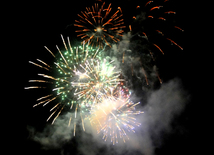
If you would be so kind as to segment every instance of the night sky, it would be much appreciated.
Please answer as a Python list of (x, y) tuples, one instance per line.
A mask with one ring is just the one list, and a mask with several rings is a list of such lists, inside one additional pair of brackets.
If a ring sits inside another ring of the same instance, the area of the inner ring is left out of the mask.
[[(53, 59), (49, 53), (45, 50), (44, 46), (49, 47), (52, 51), (57, 52), (55, 45), (62, 45), (60, 34), (64, 36), (69, 36), (72, 43), (77, 44), (80, 40), (76, 36), (74, 24), (74, 20), (78, 19), (77, 14), (86, 9), (84, 7), (90, 7), (94, 4), (95, 0), (77, 0), (72, 5), (72, 1), (62, 2), (57, 2), (55, 1), (50, 3), (32, 2), (26, 5), (23, 17), (24, 21), (21, 25), (23, 32), (24, 38), (21, 42), (23, 59), (22, 58), (23, 70), (23, 88), (30, 85), (27, 80), (38, 78), (37, 73), (43, 71), (28, 63), (28, 61), (34, 61), (38, 58), (47, 62), (52, 62)], [(191, 143), (193, 126), (193, 113), (192, 109), (194, 100), (193, 99), (194, 94), (191, 70), (192, 66), (190, 58), (191, 52), (186, 50), (184, 45), (184, 32), (178, 32), (176, 31), (171, 34), (174, 40), (184, 48), (183, 52), (176, 45), (166, 44), (166, 41), (160, 41), (165, 52), (164, 56), (160, 54), (156, 63), (159, 69), (160, 76), (163, 82), (166, 83), (173, 79), (177, 78), (181, 81), (182, 89), (186, 91), (188, 101), (186, 101), (184, 109), (175, 117), (170, 125), (172, 130), (168, 133), (163, 131), (160, 137), (161, 141), (161, 145), (154, 149), (154, 155), (167, 155), (186, 154), (186, 151), (189, 150), (189, 144)], [(33, 108), (32, 106), (36, 103), (36, 99), (44, 94), (45, 90), (33, 89), (35, 90), (24, 90), (23, 93), (21, 108), (23, 120), (23, 126), (20, 128), (24, 131), (21, 137), (24, 141), (24, 144), (19, 147), (24, 153), (34, 155), (59, 155), (84, 155), (78, 148), (82, 147), (80, 141), (77, 140), (80, 135), (64, 142), (61, 148), (43, 149), (42, 145), (31, 138), (33, 133), (31, 129), (33, 128), (35, 132), (42, 132), (47, 125), (51, 125), (45, 121), (49, 115), (47, 108), (40, 106)], [(122, 7), (124, 21), (127, 26), (131, 23), (132, 19), (131, 18), (135, 11), (135, 6), (140, 3), (146, 4), (137, 0), (106, 0), (105, 3), (112, 3), (112, 8)], [(176, 11), (176, 15), (171, 15), (170, 19), (172, 24), (177, 25), (185, 30), (184, 15), (184, 6), (182, 2), (178, 0), (171, 0), (166, 4), (170, 11)], [(104, 145), (101, 147), (97, 147), (97, 143), (93, 141), (86, 141), (85, 144), (97, 151), (98, 155), (113, 149), (111, 147), (107, 149)], [(141, 90), (142, 84), (138, 81), (136, 77), (132, 77), (131, 82), (137, 96), (141, 96), (144, 92)], [(139, 150), (134, 150), (131, 152), (122, 152), (122, 154), (138, 155), (142, 154)], [(152, 89), (157, 90), (161, 87), (160, 84), (156, 84), (156, 86)], [(90, 139), (90, 135), (86, 133), (81, 133)], [(152, 30), (154, 25), (150, 26)], [(157, 140), (155, 137), (153, 139)]]

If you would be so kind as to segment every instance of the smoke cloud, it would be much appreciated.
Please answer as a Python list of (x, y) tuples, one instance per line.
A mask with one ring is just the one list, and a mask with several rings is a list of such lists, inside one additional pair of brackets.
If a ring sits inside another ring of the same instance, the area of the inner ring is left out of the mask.
[(68, 126), (68, 122), (71, 115), (71, 113), (67, 113), (66, 115), (61, 115), (63, 116), (58, 117), (53, 125), (47, 125), (43, 131), (44, 132), (37, 132), (33, 127), (29, 126), (28, 125), (28, 129), (30, 133), (30, 138), (31, 138), (35, 141), (41, 144), (43, 149), (54, 149), (61, 148), (66, 141), (70, 140), (73, 136), (73, 126)]
[(161, 146), (162, 132), (169, 133), (172, 131), (171, 122), (172, 124), (173, 119), (181, 113), (185, 106), (188, 100), (188, 95), (182, 88), (181, 81), (178, 79), (174, 79), (166, 83), (164, 83), (159, 90), (153, 91), (149, 94), (148, 100), (146, 105), (144, 109), (145, 114), (141, 117), (142, 125), (141, 133), (140, 144), (142, 144), (140, 148), (142, 153), (146, 155), (153, 155), (154, 153), (155, 148)]
[[(132, 154), (155, 155), (155, 148), (160, 147), (162, 140), (162, 132), (170, 134), (172, 130), (171, 122), (183, 111), (188, 100), (188, 94), (183, 90), (181, 81), (178, 79), (174, 79), (166, 83), (163, 83), (158, 90), (152, 91), (147, 94), (147, 101), (145, 105), (137, 108), (140, 108), (145, 112), (137, 117), (138, 122), (141, 122), (141, 126), (136, 128), (136, 133), (128, 133), (130, 139), (125, 143), (121, 142), (113, 146), (111, 142), (106, 142), (102, 139), (102, 135), (98, 134), (91, 128), (89, 124), (85, 124), (86, 132), (80, 133), (83, 131), (76, 131), (76, 140), (78, 144), (76, 149), (83, 155), (96, 155), (101, 153), (104, 155), (110, 155), (119, 154), (128, 155)], [(54, 149), (58, 148), (63, 149), (64, 144), (72, 139), (73, 135), (73, 127), (68, 127), (68, 121), (70, 114), (71, 113), (61, 116), (55, 121), (54, 125), (50, 125), (45, 128), (44, 131), (40, 133), (33, 130), (33, 128), (28, 128), (31, 133), (31, 138), (36, 141), (42, 144), (44, 149)], [(67, 151), (62, 151), (63, 155)], [(68, 152), (65, 154), (73, 154)]]

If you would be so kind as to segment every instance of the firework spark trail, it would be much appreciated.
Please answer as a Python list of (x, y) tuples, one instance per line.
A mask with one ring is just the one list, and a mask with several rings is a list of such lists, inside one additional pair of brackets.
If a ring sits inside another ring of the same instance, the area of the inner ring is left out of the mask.
[(122, 24), (124, 24), (124, 20), (120, 18), (123, 16), (122, 11), (120, 7), (118, 7), (118, 9), (113, 15), (111, 12), (112, 8), (111, 7), (111, 2), (106, 9), (105, 7), (104, 9), (105, 3), (105, 1), (99, 8), (98, 3), (94, 3), (96, 4), (90, 8), (86, 6), (86, 11), (81, 11), (81, 15), (79, 14), (78, 13), (79, 20), (75, 20), (76, 23), (74, 25), (79, 29), (74, 32), (81, 33), (77, 35), (77, 37), (81, 37), (85, 42), (90, 41), (89, 43), (93, 46), (95, 45), (103, 49), (103, 45), (107, 45), (111, 47), (110, 43), (111, 41), (116, 42), (120, 41), (120, 39), (119, 39), (122, 35), (123, 30), (122, 29), (126, 27)]
[[(135, 127), (139, 127), (141, 124), (137, 122), (135, 116), (140, 114), (144, 112), (140, 111), (137, 111), (134, 107), (141, 103), (140, 102), (136, 103), (131, 102), (130, 99), (130, 95), (132, 94), (127, 90), (129, 89), (121, 89), (121, 86), (119, 89), (115, 90), (115, 91), (112, 95), (112, 96), (107, 98), (103, 97), (101, 102), (98, 106), (92, 107), (91, 114), (89, 117), (89, 121), (90, 121), (92, 127), (96, 130), (98, 134), (103, 132), (103, 138), (106, 142), (109, 138), (113, 145), (114, 145), (120, 141), (121, 139), (124, 143), (129, 139), (128, 134), (130, 132), (135, 132)], [(127, 91), (129, 92), (129, 94), (123, 93)], [(116, 93), (117, 97), (115, 95)]]
[(176, 28), (182, 31), (183, 33), (184, 30), (177, 26), (173, 26)]
[(175, 44), (177, 46), (182, 50), (184, 49), (171, 39), (167, 38), (166, 39), (170, 41), (171, 41), (171, 43)]
[[(49, 69), (38, 64), (31, 61), (28, 62), (30, 63), (41, 68), (43, 68), (47, 70), (49, 70)], [(38, 59), (37, 58), (37, 60), (38, 60)]]
[(164, 55), (164, 53), (160, 47), (158, 45), (154, 44), (153, 45), (158, 48), (163, 55)]

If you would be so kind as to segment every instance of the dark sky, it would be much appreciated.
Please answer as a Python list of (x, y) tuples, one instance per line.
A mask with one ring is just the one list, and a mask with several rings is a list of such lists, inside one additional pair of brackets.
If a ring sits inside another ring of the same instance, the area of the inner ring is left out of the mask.
[[(90, 7), (96, 1), (88, 0), (78, 0), (73, 3), (70, 1), (65, 2), (57, 1), (49, 3), (41, 2), (30, 2), (23, 7), (24, 13), (22, 18), (24, 22), (20, 26), (22, 27), (24, 39), (20, 42), (23, 47), (21, 52), (23, 56), (22, 62), (24, 75), (23, 76), (23, 87), (29, 86), (27, 81), (30, 79), (36, 78), (37, 69), (28, 63), (29, 60), (33, 61), (39, 58), (44, 59), (48, 61), (52, 61), (51, 57), (44, 47), (45, 46), (55, 49), (55, 45), (61, 44), (60, 34), (70, 37), (71, 41), (78, 41), (74, 32), (76, 30), (73, 26), (74, 20), (77, 19), (77, 15), (80, 11), (85, 10), (85, 7)], [(24, 123), (22, 128), (24, 131), (22, 138), (26, 142), (20, 148), (26, 152), (26, 154), (31, 154), (50, 155), (60, 154), (60, 149), (52, 150), (42, 150), (40, 144), (29, 139), (29, 131), (27, 130), (27, 126), (34, 126), (38, 131), (42, 131), (46, 124), (45, 120), (47, 117), (46, 111), (49, 110), (42, 107), (32, 108), (32, 105), (36, 103), (35, 99), (40, 96), (41, 96), (42, 92), (37, 92), (37, 90), (24, 90), (23, 95), (24, 99), (22, 104), (23, 118)], [(191, 95), (195, 92), (192, 89), (192, 74), (191, 70), (192, 66), (190, 58), (191, 54), (190, 51), (185, 51), (184, 40), (184, 32), (175, 37), (184, 49), (182, 52), (178, 50), (167, 52), (167, 54), (160, 58), (160, 73), (166, 82), (172, 78), (177, 77), (181, 79), (183, 84), (184, 89), (188, 91)], [(185, 154), (185, 150), (188, 149), (188, 146), (191, 141), (192, 136), (191, 132), (193, 127), (192, 124), (193, 119), (192, 116), (192, 108), (194, 100), (192, 99), (188, 104), (185, 109), (177, 119), (174, 125), (178, 124), (184, 129), (183, 133), (177, 133), (175, 132), (170, 135), (166, 135), (163, 140), (163, 145), (155, 150), (156, 155), (181, 154)], [(121, 7), (123, 11), (125, 22), (130, 20), (131, 15), (135, 10), (134, 6), (140, 2), (136, 0), (115, 0), (113, 1), (107, 0), (106, 3), (111, 2), (113, 8)], [(178, 0), (170, 0), (169, 2), (172, 9), (176, 11), (175, 20), (176, 24), (177, 24), (184, 29), (184, 6), (182, 2)], [(64, 146), (68, 152), (72, 152), (73, 155), (78, 154), (75, 148), (77, 145), (74, 138)]]

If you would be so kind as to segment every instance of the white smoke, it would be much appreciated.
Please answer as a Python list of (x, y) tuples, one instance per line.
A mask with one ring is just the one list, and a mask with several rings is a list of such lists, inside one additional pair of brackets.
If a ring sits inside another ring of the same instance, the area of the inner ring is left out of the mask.
[[(155, 148), (161, 146), (161, 137), (162, 131), (169, 134), (172, 130), (171, 124), (174, 119), (181, 113), (185, 106), (187, 102), (189, 97), (187, 93), (182, 88), (182, 82), (178, 79), (174, 79), (166, 83), (163, 83), (158, 90), (152, 91), (148, 94), (148, 98), (147, 102), (143, 108), (144, 114), (138, 115), (138, 122), (142, 123), (141, 127), (136, 128), (136, 133), (128, 133), (130, 138), (126, 143), (121, 142), (113, 146), (112, 143), (105, 142), (102, 140), (102, 136), (97, 134), (94, 130), (91, 130), (90, 125), (86, 125), (86, 132), (82, 133), (77, 131), (76, 130), (77, 134), (81, 134), (76, 139), (78, 146), (77, 150), (84, 155), (97, 155), (101, 153), (104, 155), (109, 155), (120, 154), (126, 155), (133, 154), (154, 155), (155, 151)], [(31, 136), (32, 139), (40, 143), (47, 149), (59, 148), (63, 149), (63, 145), (70, 140), (73, 136), (73, 127), (68, 127), (68, 121), (70, 114), (69, 112), (68, 114), (57, 118), (56, 122), (52, 125), (46, 127), (42, 133), (34, 132)], [(65, 154), (73, 154), (69, 152)], [(29, 130), (32, 131), (33, 127)]]
[[(148, 98), (147, 104), (146, 105), (144, 109), (145, 113), (142, 117), (141, 119), (142, 123), (142, 130), (141, 128), (142, 133), (141, 137), (139, 136), (137, 137), (141, 140), (140, 141), (141, 146), (138, 148), (142, 150), (140, 151), (146, 155), (153, 155), (154, 153), (155, 148), (162, 144), (161, 143), (161, 134), (162, 132), (169, 133), (172, 131), (171, 124), (174, 118), (180, 114), (184, 108), (189, 98), (188, 94), (182, 89), (181, 81), (178, 79), (174, 79), (166, 83), (162, 84), (162, 85), (160, 89), (155, 91), (152, 91)], [(155, 138), (155, 143), (154, 141)]]
[(31, 138), (35, 141), (40, 143), (43, 147), (43, 149), (52, 149), (61, 148), (66, 141), (70, 140), (73, 136), (73, 126), (68, 126), (69, 119), (71, 115), (71, 113), (66, 113), (68, 114), (58, 117), (53, 125), (48, 125), (44, 128), (43, 132), (38, 132), (32, 127), (28, 126), (28, 129), (30, 133), (30, 138)]

